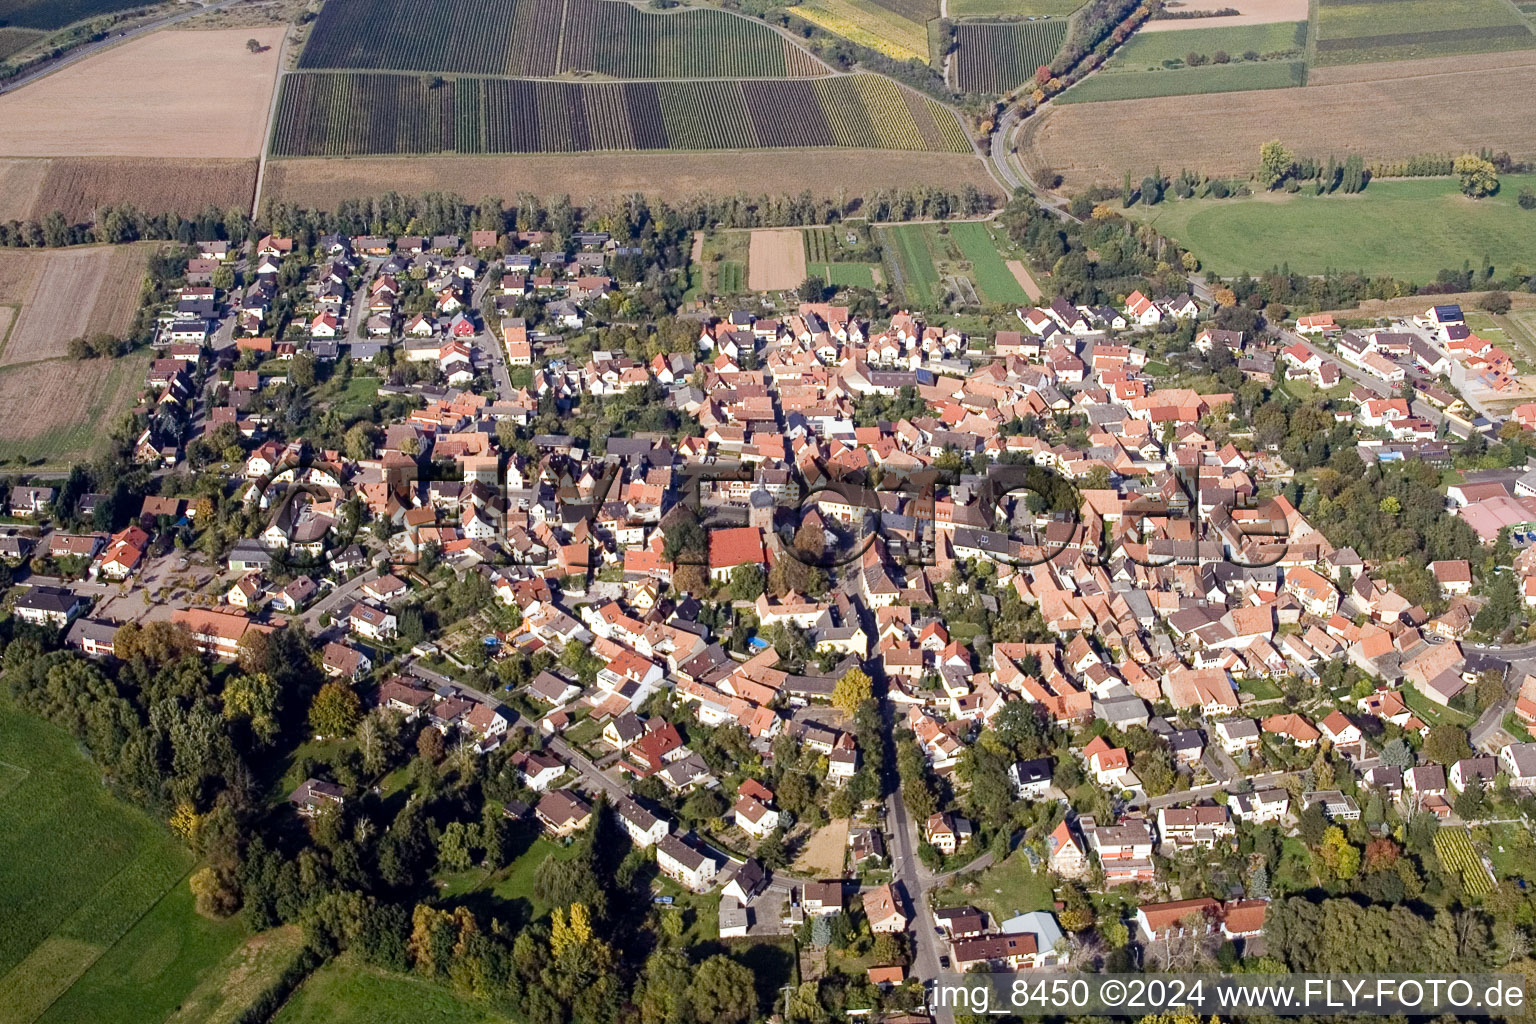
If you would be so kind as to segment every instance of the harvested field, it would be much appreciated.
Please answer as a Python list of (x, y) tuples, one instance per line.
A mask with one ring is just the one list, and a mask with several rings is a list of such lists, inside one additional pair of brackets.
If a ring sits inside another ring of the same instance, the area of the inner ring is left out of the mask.
[(798, 230), (755, 230), (751, 232), (748, 265), (748, 288), (753, 291), (773, 291), (796, 289), (806, 278), (806, 255), (803, 234)]
[[(0, 96), (0, 156), (135, 156), (164, 158), (167, 153), (191, 153), (202, 159), (259, 156), (263, 142), (283, 28), (242, 28), (212, 31), (166, 31), (153, 33), (90, 57), (15, 92)], [(253, 37), (270, 48), (253, 55), (244, 44)], [(192, 62), (198, 66), (198, 74), (188, 74)]]
[(1171, 12), (1182, 10), (1211, 10), (1229, 8), (1237, 9), (1242, 14), (1209, 18), (1170, 18), (1149, 20), (1139, 31), (1145, 33), (1173, 31), (1198, 28), (1213, 28), (1307, 20), (1309, 13), (1308, 0), (1215, 0), (1176, 0), (1165, 4), (1165, 9)]
[(57, 467), (99, 454), (108, 444), (108, 431), (123, 412), (130, 408), (142, 388), (148, 357), (132, 355), (114, 360), (95, 359), (78, 361), (63, 359), (0, 369), (0, 452)]
[(1509, 53), (1493, 53), (1433, 58), (1419, 60), (1343, 65), (1310, 69), (1308, 79), (1311, 86), (1337, 85), (1381, 81), (1402, 81), (1517, 68), (1536, 68), (1536, 49)]
[(796, 194), (807, 189), (818, 195), (868, 196), (875, 191), (923, 184), (957, 190), (969, 184), (994, 197), (1002, 194), (979, 160), (970, 155), (858, 150), (826, 150), (813, 156), (793, 152), (665, 154), (534, 155), (502, 157), (446, 157), (429, 160), (376, 158), (269, 160), (263, 191), (265, 198), (293, 202), (312, 208), (332, 209), (342, 201), (376, 194), (386, 187), (406, 195), (446, 190), (469, 196), (498, 195), (512, 196), (523, 190), (542, 196), (569, 193), (575, 202), (605, 201), (629, 192), (679, 200), (709, 194)]
[(91, 222), (100, 206), (111, 203), (131, 202), (141, 210), (154, 214), (168, 213), (191, 217), (210, 205), (220, 209), (249, 208), (258, 164), (255, 159), (187, 161), (92, 157), (88, 158), (63, 158), (37, 162), (46, 164), (46, 172), (36, 193), (30, 216), (38, 220), (58, 209), (73, 223)]
[(0, 160), (0, 220), (26, 219), (32, 216), (35, 200), (49, 171), (50, 160)]
[(116, 334), (128, 330), (142, 293), (143, 281), (150, 245), (102, 246), (40, 252), (4, 252), (5, 261), (20, 259), (34, 264), (34, 268), (10, 271), (22, 286), (3, 294), (4, 299), (22, 304), (21, 314), (0, 354), (0, 368), (65, 356), (68, 341), (74, 337), (99, 333)]
[[(1376, 299), (1363, 301), (1358, 307), (1327, 311), (1340, 318), (1358, 318), (1408, 316), (1424, 312), (1428, 305), (1427, 298), (1436, 303), (1454, 303), (1463, 305), (1467, 309), (1475, 309), (1488, 292), (1466, 292), (1461, 293), (1438, 294), (1431, 296), (1409, 296), (1385, 300)], [(1511, 292), (1510, 296), (1514, 310), (1536, 310), (1536, 296), (1529, 293)]]
[(816, 830), (811, 834), (793, 865), (795, 871), (821, 878), (836, 878), (842, 875), (848, 839), (849, 819), (838, 819)]
[[(1261, 144), (1275, 137), (1297, 152), (1321, 157), (1359, 153), (1368, 161), (1397, 159), (1423, 153), (1428, 139), (1441, 152), (1475, 151), (1487, 145), (1522, 158), (1536, 155), (1536, 120), (1528, 114), (1536, 103), (1536, 66), (1525, 65), (1436, 75), (1431, 77), (1222, 94), (1216, 102), (1198, 103), (1175, 97), (1052, 106), (1043, 116), (1026, 121), (1019, 152), (1027, 167), (1061, 173), (1068, 191), (1092, 184), (1118, 184), (1127, 170), (1139, 177), (1155, 166), (1184, 166), (1198, 153), (1197, 169), (1204, 174), (1247, 174), (1254, 168)], [(1444, 97), (1462, 94), (1500, 96), (1472, 117)], [(1159, 124), (1157, 133), (1137, 132), (1137, 125)]]

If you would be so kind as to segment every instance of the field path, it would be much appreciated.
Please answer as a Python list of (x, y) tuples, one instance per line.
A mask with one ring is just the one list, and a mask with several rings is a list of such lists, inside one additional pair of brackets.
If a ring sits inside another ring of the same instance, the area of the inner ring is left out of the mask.
[(253, 193), (251, 214), (252, 220), (258, 216), (267, 159), (278, 110), (280, 94), (283, 80), (287, 73), (284, 63), (289, 36), (288, 28), (285, 24), (279, 48), (274, 81), (269, 107), (266, 131), (264, 132)]

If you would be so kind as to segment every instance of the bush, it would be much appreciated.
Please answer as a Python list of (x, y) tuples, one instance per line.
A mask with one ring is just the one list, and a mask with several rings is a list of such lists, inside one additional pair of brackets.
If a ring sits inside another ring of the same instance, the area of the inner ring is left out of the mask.
[(1490, 313), (1501, 314), (1509, 312), (1512, 303), (1509, 294), (1503, 291), (1491, 291), (1482, 296), (1478, 303), (1479, 308)]
[(1530, 186), (1524, 186), (1519, 190), (1517, 201), (1521, 209), (1528, 210), (1536, 209), (1536, 193)]

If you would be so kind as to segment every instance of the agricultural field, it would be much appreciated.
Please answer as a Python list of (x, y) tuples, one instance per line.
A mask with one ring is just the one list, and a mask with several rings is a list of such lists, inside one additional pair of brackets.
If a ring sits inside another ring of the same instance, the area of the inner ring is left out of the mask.
[(942, 291), (939, 273), (928, 245), (927, 233), (924, 225), (906, 225), (877, 229), (877, 235), (885, 252), (889, 270), (887, 278), (912, 304), (931, 308)]
[(855, 287), (876, 290), (884, 281), (878, 264), (839, 262), (809, 264), (807, 270), (808, 275), (821, 277), (828, 285), (839, 288), (850, 288)]
[[(192, 161), (259, 156), (262, 147), (283, 28), (267, 27), (203, 31), (157, 31), (91, 56), (13, 92), (0, 95), (0, 157), (93, 156), (164, 158), (169, 154), (195, 154)], [(201, 71), (195, 86), (186, 73), (192, 53)], [(245, 45), (253, 37), (268, 48), (254, 55)]]
[(949, 226), (949, 236), (959, 248), (965, 260), (971, 264), (973, 278), (984, 302), (995, 304), (1018, 305), (1025, 303), (1029, 298), (1017, 278), (1001, 257), (990, 224), (982, 222), (958, 222)]
[(0, 253), (5, 288), (0, 300), (20, 306), (20, 313), (6, 335), (0, 338), (0, 368), (64, 357), (70, 338), (99, 333), (120, 334), (129, 328), (143, 292), (144, 274), (150, 249), (149, 245), (84, 247), (42, 252), (10, 251)]
[[(1212, 117), (1210, 107), (1177, 97), (1138, 99), (1093, 104), (1062, 103), (1025, 122), (1018, 150), (1030, 171), (1060, 173), (1068, 192), (1093, 184), (1119, 185), (1127, 169), (1138, 179), (1153, 168), (1190, 166), (1191, 154), (1199, 154), (1197, 170), (1208, 175), (1248, 175), (1255, 168), (1260, 145), (1276, 137), (1295, 152), (1326, 159), (1329, 154), (1359, 153), (1368, 163), (1406, 158), (1427, 151), (1459, 153), (1494, 146), (1520, 156), (1536, 156), (1536, 120), (1528, 115), (1536, 104), (1536, 54), (1525, 53), (1468, 57), (1449, 69), (1440, 61), (1428, 62), (1440, 69), (1417, 77), (1402, 64), (1328, 70), (1315, 74), (1307, 88), (1256, 90), (1222, 96), (1220, 117)], [(1500, 103), (1483, 105), (1474, 117), (1445, 97), (1463, 94), (1500, 96)], [(1147, 124), (1160, 125), (1156, 133), (1140, 130)]]
[(274, 1017), (274, 1024), (420, 1024), (426, 1020), (436, 1024), (490, 1024), (506, 1020), (480, 1007), (460, 1000), (451, 990), (411, 976), (385, 972), (342, 958), (328, 962), (307, 979)]
[(751, 230), (748, 263), (748, 286), (753, 291), (782, 291), (796, 289), (807, 277), (806, 249), (802, 233), (797, 229)]
[(1202, 0), (1165, 0), (1164, 10), (1171, 13), (1186, 10), (1235, 9), (1238, 14), (1196, 18), (1159, 18), (1148, 21), (1138, 31), (1138, 36), (1150, 33), (1175, 32), (1306, 20), (1309, 16), (1309, 0), (1223, 0), (1218, 4)]
[(298, 925), (287, 925), (254, 935), (244, 941), (215, 968), (207, 973), (201, 983), (187, 995), (177, 1010), (165, 1020), (165, 1024), (236, 1024), (240, 1015), (258, 995), (279, 978), (284, 970), (298, 957), (303, 945), (302, 931)]
[(1473, 846), (1469, 831), (1465, 827), (1454, 828), (1444, 827), (1435, 832), (1433, 845), (1442, 868), (1447, 874), (1459, 875), (1466, 893), (1476, 896), (1484, 895), (1492, 891), (1493, 881)]
[(1319, 0), (1316, 62), (1322, 65), (1409, 59), (1459, 53), (1476, 53), (1536, 47), (1536, 35), (1506, 0)]
[(47, 166), (34, 193), (30, 216), (39, 220), (57, 209), (73, 223), (91, 221), (97, 209), (107, 203), (130, 202), (143, 211), (193, 216), (207, 207), (249, 209), (258, 166), (255, 159), (174, 160), (166, 159), (87, 157), (36, 161)]
[(1260, 62), (1182, 68), (1155, 72), (1095, 74), (1062, 94), (1055, 102), (1061, 104), (1075, 104), (1277, 89), (1287, 89), (1305, 85), (1307, 69), (1305, 61), (1264, 61)]
[(1082, 6), (1084, 0), (950, 0), (948, 7), (949, 17), (954, 18), (1014, 16), (1039, 18), (1046, 17), (1066, 17)]
[(150, 0), (0, 0), (0, 24), (22, 28), (49, 30), (62, 28), (77, 21), (123, 10), (149, 5)]
[(1062, 18), (1042, 21), (986, 23), (962, 22), (955, 26), (954, 74), (956, 87), (967, 93), (1007, 93), (1030, 79), (1041, 65), (1050, 64), (1066, 39), (1067, 21)]
[(825, 67), (769, 27), (722, 10), (691, 9), (668, 13), (649, 12), (617, 0), (465, 0), (436, 9), (438, 16), (424, 20), (419, 0), (329, 0), (322, 9), (298, 64), (302, 69), (358, 69), (540, 77), (586, 72), (620, 78), (809, 77), (828, 72)]
[[(926, 20), (916, 20), (897, 9), (895, 4), (885, 5), (869, 0), (806, 0), (789, 9), (792, 13), (836, 35), (897, 60), (929, 61), (929, 54)], [(938, 16), (936, 11), (928, 17)]]
[(293, 74), (285, 77), (272, 144), (274, 156), (334, 156), (371, 154), (506, 153), (838, 147), (922, 151), (969, 152), (970, 145), (953, 113), (879, 75), (853, 75), (807, 80), (581, 83), (465, 78), (437, 82), (418, 76), (359, 73)]
[(1262, 272), (1279, 262), (1279, 252), (1294, 272), (1312, 275), (1340, 267), (1425, 283), (1441, 268), (1459, 268), (1468, 254), (1487, 255), (1496, 266), (1536, 265), (1536, 213), (1519, 210), (1514, 198), (1522, 185), (1536, 184), (1536, 176), (1504, 176), (1499, 194), (1476, 202), (1461, 195), (1452, 179), (1424, 179), (1372, 182), (1364, 192), (1349, 196), (1267, 195), (1241, 199), (1167, 201), (1150, 208), (1135, 206), (1129, 211), (1196, 253), (1206, 268), (1227, 276), (1245, 271)]
[(239, 923), (198, 924), (184, 880), (192, 859), (155, 821), (111, 797), (67, 733), (17, 709), (7, 696), (0, 705), (0, 855), (7, 868), (0, 880), (0, 904), (8, 908), (0, 928), (0, 1021), (10, 1024), (93, 1021), (158, 1024), (194, 986), (206, 956), (221, 959), (239, 938)]
[(1307, 21), (1297, 21), (1218, 28), (1201, 28), (1174, 33), (1166, 32), (1135, 35), (1120, 49), (1106, 66), (1105, 71), (1156, 69), (1166, 66), (1183, 65), (1188, 54), (1196, 53), (1211, 61), (1218, 52), (1225, 52), (1235, 61), (1248, 52), (1264, 55), (1275, 54), (1303, 54), (1306, 45)]
[(965, 153), (822, 149), (809, 161), (803, 151), (760, 151), (752, 154), (750, 178), (743, 178), (741, 155), (729, 152), (544, 154), (512, 156), (373, 157), (341, 160), (299, 159), (268, 161), (263, 188), (264, 198), (330, 208), (347, 199), (369, 194), (384, 180), (404, 195), (448, 190), (463, 195), (547, 194), (555, 183), (576, 202), (608, 198), (618, 191), (680, 201), (703, 195), (792, 195), (808, 188), (820, 194), (846, 195), (851, 202), (882, 190), (925, 184), (953, 190), (972, 185), (986, 195), (1000, 197), (999, 188), (967, 146)]

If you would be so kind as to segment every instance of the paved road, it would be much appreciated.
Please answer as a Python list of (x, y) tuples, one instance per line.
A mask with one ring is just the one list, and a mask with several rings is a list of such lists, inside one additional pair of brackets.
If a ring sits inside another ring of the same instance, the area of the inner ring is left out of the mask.
[[(1368, 389), (1381, 398), (1396, 397), (1397, 391), (1386, 382), (1352, 365), (1337, 355), (1290, 331), (1280, 330), (1282, 346), (1300, 344), (1336, 364), (1344, 376)], [(1415, 399), (1409, 403), (1412, 414), (1433, 423), (1437, 428), (1446, 427), (1456, 436), (1464, 438), (1471, 432), (1450, 420), (1439, 410), (1425, 401)]]
[[(1506, 695), (1504, 699), (1489, 706), (1469, 729), (1469, 738), (1474, 748), (1492, 751), (1496, 751), (1507, 743), (1522, 739), (1524, 737), (1510, 737), (1503, 728), (1503, 719), (1511, 711), (1518, 696), (1520, 683), (1527, 671), (1536, 670), (1536, 664), (1528, 662), (1517, 664), (1505, 662), (1509, 669), (1505, 674)], [(1524, 645), (1518, 648), (1507, 648), (1500, 651), (1530, 651), (1535, 645)]]
[(97, 53), (142, 35), (172, 26), (202, 14), (230, 6), (240, 0), (215, 0), (205, 4), (132, 27), (115, 31), (103, 39), (96, 42), (84, 44), (71, 50), (54, 60), (46, 62), (20, 75), (0, 83), (0, 94), (13, 91)]

